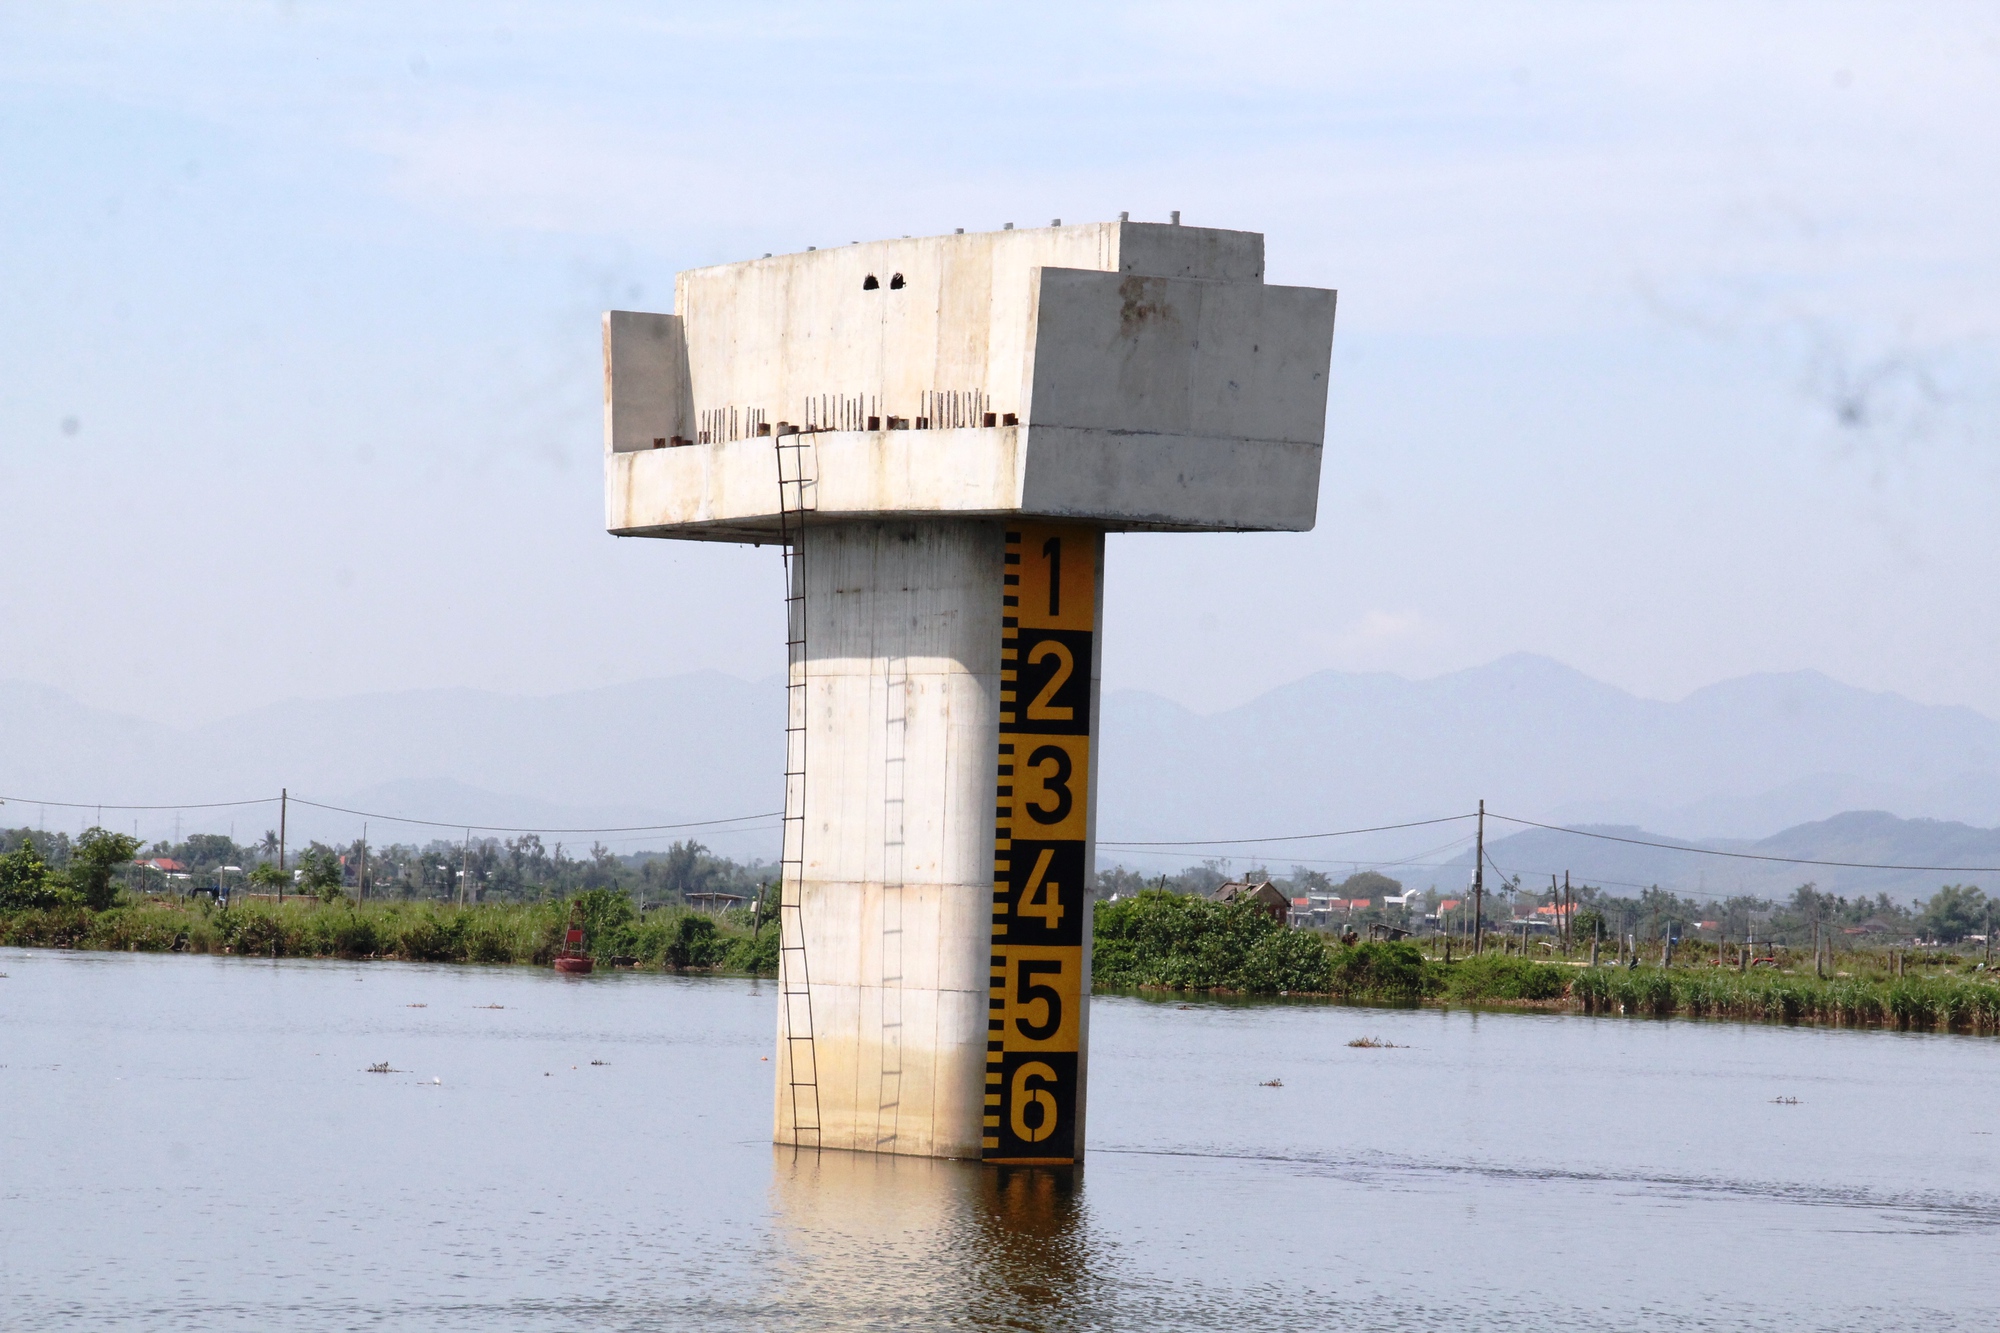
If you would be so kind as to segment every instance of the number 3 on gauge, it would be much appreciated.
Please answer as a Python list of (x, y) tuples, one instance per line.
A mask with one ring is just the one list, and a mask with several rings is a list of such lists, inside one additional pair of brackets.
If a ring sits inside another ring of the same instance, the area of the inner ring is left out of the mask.
[[(1026, 811), (1033, 820), (1044, 825), (1059, 824), (1068, 818), (1073, 806), (1073, 795), (1067, 784), (1073, 773), (1073, 765), (1069, 753), (1059, 745), (1041, 745), (1029, 755), (1027, 765), (1041, 781), (1042, 795), (1052, 798), (1054, 804), (1046, 804), (1036, 801), (1026, 803)], [(1052, 768), (1054, 772), (1045, 771), (1045, 766)]]

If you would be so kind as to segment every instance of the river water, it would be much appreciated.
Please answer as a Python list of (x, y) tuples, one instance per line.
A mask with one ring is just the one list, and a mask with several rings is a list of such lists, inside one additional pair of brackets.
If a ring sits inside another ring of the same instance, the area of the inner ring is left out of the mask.
[(0, 1328), (586, 1330), (785, 1328), (1316, 1329), (1994, 1329), (2000, 1322), (1988, 1265), (2000, 1242), (2000, 1046), (1989, 1039), (1613, 1018), (1098, 998), (1094, 1003), (1089, 1166), (1071, 1174), (773, 1148), (768, 1138), (774, 995), (769, 983), (619, 973), (567, 980), (538, 970), (2, 950), (0, 993)]

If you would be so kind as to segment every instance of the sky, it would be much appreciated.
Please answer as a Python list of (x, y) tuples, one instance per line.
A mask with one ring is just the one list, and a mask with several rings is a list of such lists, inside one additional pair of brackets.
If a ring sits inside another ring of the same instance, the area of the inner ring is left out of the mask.
[(190, 724), (285, 699), (457, 685), (536, 695), (709, 668), (760, 679), (783, 669), (779, 569), (772, 550), (611, 538), (602, 531), (600, 310), (669, 308), (678, 269), (872, 237), (1132, 216), (1264, 232), (1270, 281), (1340, 290), (1318, 528), (1308, 535), (1114, 536), (1107, 565), (1105, 680), (1215, 710), (1322, 668), (1432, 676), (1526, 649), (1659, 699), (1745, 673), (1815, 668), (1853, 684), (2000, 715), (2000, 448), (2000, 9), (1945, 4), (1398, 4), (1323, 5), (0, 4), (0, 672), (145, 718)]

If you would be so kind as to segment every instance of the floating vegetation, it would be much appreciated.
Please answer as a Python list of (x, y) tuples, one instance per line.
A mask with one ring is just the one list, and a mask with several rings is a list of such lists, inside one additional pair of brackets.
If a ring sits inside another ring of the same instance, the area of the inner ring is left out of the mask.
[(1361, 1037), (1349, 1041), (1347, 1045), (1352, 1048), (1377, 1049), (1398, 1049), (1398, 1045), (1378, 1037)]

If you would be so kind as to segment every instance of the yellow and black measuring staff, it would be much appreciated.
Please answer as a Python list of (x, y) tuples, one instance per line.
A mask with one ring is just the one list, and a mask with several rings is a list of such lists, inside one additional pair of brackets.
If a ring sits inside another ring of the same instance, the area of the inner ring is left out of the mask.
[(1084, 875), (1087, 847), (1093, 650), (1102, 533), (1090, 529), (1025, 524), (1006, 533), (1004, 577), (991, 979), (983, 1156), (988, 1161), (1066, 1163), (1075, 1160), (1087, 916)]

